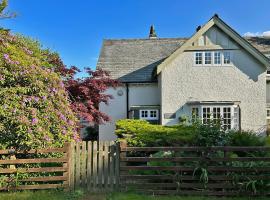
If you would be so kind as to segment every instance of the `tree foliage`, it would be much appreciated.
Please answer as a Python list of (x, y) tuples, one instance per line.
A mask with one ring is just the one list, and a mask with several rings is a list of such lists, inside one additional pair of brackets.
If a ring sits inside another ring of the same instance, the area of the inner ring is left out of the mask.
[(6, 9), (8, 5), (8, 0), (2, 0), (0, 4), (0, 19), (12, 18), (16, 17), (16, 13), (7, 11), (5, 12)]
[(0, 148), (8, 148), (12, 147), (21, 149), (24, 148), (36, 148), (50, 146), (61, 146), (65, 141), (78, 140), (77, 127), (77, 117), (73, 114), (64, 85), (58, 73), (53, 70), (55, 66), (51, 64), (50, 51), (42, 49), (39, 43), (23, 36), (13, 35), (8, 31), (1, 29), (0, 32), (0, 120)]
[(81, 71), (77, 67), (73, 66), (69, 68), (65, 66), (60, 58), (57, 54), (50, 54), (50, 63), (57, 67), (55, 70), (59, 72), (63, 79), (71, 101), (71, 106), (73, 110), (80, 118), (85, 120), (94, 125), (102, 124), (102, 123), (110, 121), (110, 117), (104, 113), (99, 110), (99, 104), (103, 102), (103, 103), (108, 104), (110, 99), (114, 98), (112, 95), (104, 93), (108, 88), (112, 87), (116, 87), (120, 85), (119, 81), (111, 79), (108, 72), (100, 69), (94, 71), (89, 68), (84, 68), (89, 76), (85, 78), (76, 78), (76, 74)]

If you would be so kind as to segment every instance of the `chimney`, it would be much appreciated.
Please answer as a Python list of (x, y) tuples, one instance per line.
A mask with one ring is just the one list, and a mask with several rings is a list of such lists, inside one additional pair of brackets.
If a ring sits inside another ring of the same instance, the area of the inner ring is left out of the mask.
[(149, 39), (156, 39), (157, 37), (155, 30), (153, 25), (151, 25), (149, 35)]

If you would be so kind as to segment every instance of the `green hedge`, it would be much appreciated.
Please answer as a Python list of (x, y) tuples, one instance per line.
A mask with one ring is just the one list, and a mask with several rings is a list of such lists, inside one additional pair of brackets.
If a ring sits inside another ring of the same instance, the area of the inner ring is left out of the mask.
[(179, 125), (175, 126), (171, 126), (153, 125), (146, 121), (142, 120), (119, 120), (116, 124), (116, 134), (119, 139), (125, 139), (129, 145), (134, 146), (154, 146), (161, 145), (165, 146), (171, 145), (169, 146), (179, 145), (183, 145), (191, 143), (194, 139), (195, 135), (194, 134), (194, 127), (188, 126)]
[(215, 125), (212, 121), (207, 125), (196, 123), (193, 125), (178, 125), (170, 126), (154, 125), (144, 120), (137, 120), (125, 119), (117, 121), (116, 126), (116, 134), (120, 140), (126, 140), (129, 146), (195, 146), (221, 146), (225, 145), (230, 146), (263, 146), (269, 143), (270, 139), (261, 137), (252, 132), (238, 131), (233, 131), (227, 132), (218, 125)]

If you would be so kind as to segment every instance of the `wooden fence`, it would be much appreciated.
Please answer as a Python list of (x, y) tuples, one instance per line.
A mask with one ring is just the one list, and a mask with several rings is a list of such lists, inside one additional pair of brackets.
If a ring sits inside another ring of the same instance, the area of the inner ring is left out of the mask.
[[(139, 192), (155, 194), (203, 195), (237, 195), (242, 193), (246, 195), (263, 194), (265, 195), (270, 191), (267, 182), (270, 183), (270, 147), (264, 147), (151, 147), (126, 147), (123, 142), (121, 145), (114, 142), (81, 142), (77, 143), (65, 144), (64, 148), (58, 148), (34, 150), (19, 152), (15, 152), (11, 150), (0, 150), (0, 190), (50, 189), (53, 188), (63, 188), (72, 190), (77, 189), (85, 189), (89, 191), (99, 192), (120, 190), (133, 190)], [(262, 193), (259, 188), (265, 187)]]
[[(213, 147), (209, 148), (201, 147), (127, 147), (121, 144), (120, 155), (120, 174), (121, 188), (124, 190), (132, 190), (146, 193), (157, 194), (203, 195), (219, 195), (223, 196), (230, 195), (267, 195), (270, 190), (269, 186), (270, 180), (270, 147)], [(264, 187), (262, 192), (258, 189)]]
[(71, 189), (86, 189), (89, 191), (111, 191), (116, 190), (119, 184), (119, 147), (118, 143), (112, 142), (83, 142), (72, 144), (71, 162), (70, 175), (70, 185)]
[[(0, 190), (17, 190), (40, 189), (65, 188), (69, 188), (69, 178), (70, 148), (70, 144), (65, 144), (63, 148), (57, 148), (23, 151), (16, 152), (13, 150), (0, 150)], [(59, 153), (57, 158), (53, 158), (48, 155), (52, 153)]]

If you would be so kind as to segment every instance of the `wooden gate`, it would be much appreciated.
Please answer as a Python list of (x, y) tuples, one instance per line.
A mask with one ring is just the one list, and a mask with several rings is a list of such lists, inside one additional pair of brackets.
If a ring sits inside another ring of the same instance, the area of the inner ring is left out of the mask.
[(89, 191), (112, 191), (118, 188), (119, 182), (119, 144), (112, 141), (98, 142), (85, 141), (83, 142), (75, 143), (71, 144), (72, 153), (71, 154), (70, 180), (70, 189), (85, 189)]

